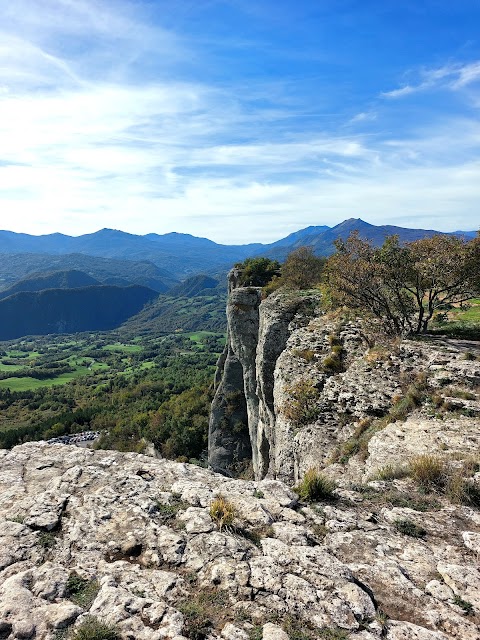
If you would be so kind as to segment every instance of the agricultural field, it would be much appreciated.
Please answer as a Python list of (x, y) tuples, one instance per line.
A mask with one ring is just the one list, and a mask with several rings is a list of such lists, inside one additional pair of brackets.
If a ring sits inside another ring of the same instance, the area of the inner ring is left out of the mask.
[(103, 431), (99, 446), (124, 450), (142, 451), (147, 441), (152, 442), (168, 457), (184, 456), (197, 460), (206, 448), (209, 406), (211, 399), (211, 383), (217, 358), (225, 343), (225, 334), (208, 331), (197, 331), (170, 335), (138, 337), (129, 341), (117, 333), (92, 333), (69, 336), (46, 336), (0, 344), (0, 448), (9, 447), (27, 440), (44, 439), (91, 429)]

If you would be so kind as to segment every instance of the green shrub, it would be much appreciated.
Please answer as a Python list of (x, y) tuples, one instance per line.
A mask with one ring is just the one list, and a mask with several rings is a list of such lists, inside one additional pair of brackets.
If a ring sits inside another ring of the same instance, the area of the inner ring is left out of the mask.
[(289, 253), (284, 263), (281, 267), (281, 277), (282, 285), (289, 289), (310, 289), (320, 282), (322, 273), (326, 260), (323, 258), (315, 256), (312, 247), (301, 247)]
[(474, 611), (473, 605), (469, 602), (465, 600), (458, 595), (454, 595), (453, 602), (456, 605), (463, 609), (464, 613), (467, 615), (471, 615)]
[(316, 352), (311, 349), (296, 349), (292, 352), (295, 357), (300, 357), (309, 363), (315, 360), (315, 353)]
[(315, 640), (318, 636), (318, 630), (312, 624), (305, 620), (301, 620), (295, 617), (288, 615), (284, 620), (282, 626), (283, 630), (287, 633), (290, 640)]
[(44, 550), (48, 550), (55, 546), (56, 540), (56, 536), (55, 532), (51, 531), (40, 531), (38, 535), (37, 540), (38, 545), (44, 549)]
[(410, 519), (397, 519), (394, 523), (395, 528), (402, 534), (417, 538), (424, 538), (427, 532), (424, 528), (418, 525)]
[(191, 640), (204, 640), (210, 633), (215, 624), (222, 615), (227, 602), (226, 592), (201, 590), (179, 603), (177, 608), (184, 615), (184, 625), (182, 633)]
[(258, 257), (254, 258), (248, 258), (242, 263), (238, 263), (234, 266), (239, 270), (239, 285), (245, 287), (252, 286), (265, 287), (274, 277), (279, 275), (280, 271), (280, 263), (277, 261), (262, 257)]
[(163, 503), (157, 500), (155, 502), (155, 515), (164, 525), (175, 519), (179, 511), (187, 509), (190, 505), (190, 504), (182, 500), (180, 494), (172, 494), (168, 503)]
[(348, 640), (349, 636), (349, 633), (343, 629), (337, 627), (335, 628), (325, 628), (319, 631), (319, 637), (323, 640)]
[(445, 485), (445, 492), (447, 496), (452, 502), (480, 508), (480, 489), (474, 482), (463, 477), (462, 471), (458, 471), (448, 476)]
[(382, 633), (382, 637), (386, 636), (388, 629), (389, 616), (381, 609), (379, 608), (376, 613), (375, 620), (381, 625)]
[(90, 608), (98, 593), (99, 589), (99, 585), (97, 581), (83, 578), (74, 572), (69, 575), (66, 585), (66, 596), (75, 604), (86, 610)]
[(316, 419), (320, 413), (317, 405), (318, 397), (318, 391), (311, 380), (302, 379), (292, 384), (285, 387), (285, 391), (290, 397), (283, 407), (282, 411), (285, 417), (298, 427), (308, 424)]
[(307, 502), (311, 502), (321, 500), (334, 500), (336, 496), (334, 492), (337, 487), (336, 482), (330, 479), (313, 468), (306, 472), (301, 482), (294, 489), (301, 499)]
[(329, 344), (332, 348), (338, 346), (342, 346), (342, 341), (340, 337), (335, 333), (331, 333), (330, 335), (329, 333), (328, 340)]
[(107, 624), (92, 616), (88, 616), (75, 630), (70, 640), (121, 640), (121, 636), (115, 626)]
[(212, 626), (212, 622), (205, 607), (195, 600), (189, 600), (180, 604), (178, 608), (184, 617), (184, 624), (183, 633), (192, 640), (204, 640), (210, 632)]
[(329, 356), (325, 357), (322, 363), (322, 369), (327, 373), (333, 374), (342, 372), (344, 369), (343, 360), (342, 362), (341, 353), (343, 352), (338, 353), (332, 352)]
[(275, 538), (275, 531), (271, 525), (264, 525), (250, 529), (241, 528), (237, 527), (234, 529), (234, 533), (242, 536), (249, 540), (254, 544), (259, 547), (261, 546), (261, 540), (265, 538)]
[(255, 625), (249, 632), (248, 636), (249, 640), (262, 640), (263, 636), (263, 626), (261, 625)]

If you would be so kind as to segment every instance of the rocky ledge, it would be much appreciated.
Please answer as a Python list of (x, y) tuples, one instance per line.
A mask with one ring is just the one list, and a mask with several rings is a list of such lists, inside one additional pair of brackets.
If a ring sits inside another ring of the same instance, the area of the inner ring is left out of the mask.
[[(446, 639), (479, 640), (480, 580), (478, 561), (480, 550), (480, 514), (470, 507), (450, 505), (440, 496), (425, 507), (409, 500), (408, 480), (396, 480), (387, 492), (385, 483), (375, 482), (360, 486), (339, 486), (335, 501), (303, 505), (289, 488), (278, 480), (247, 481), (233, 480), (198, 467), (138, 455), (96, 451), (58, 444), (30, 443), (0, 453), (0, 638), (60, 639), (70, 637), (89, 615), (117, 627), (120, 638), (136, 640), (221, 638), (228, 640), (342, 639), (435, 640)], [(236, 508), (234, 522), (220, 528), (210, 514), (211, 502), (222, 495)]]

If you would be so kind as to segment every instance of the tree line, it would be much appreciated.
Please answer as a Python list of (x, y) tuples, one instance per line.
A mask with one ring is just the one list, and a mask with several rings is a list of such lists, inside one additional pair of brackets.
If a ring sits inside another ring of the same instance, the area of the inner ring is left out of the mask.
[(480, 294), (480, 233), (474, 239), (467, 242), (456, 236), (441, 234), (407, 243), (400, 243), (398, 236), (389, 236), (381, 247), (377, 247), (354, 231), (345, 241), (340, 239), (335, 242), (335, 253), (327, 259), (315, 256), (312, 247), (302, 247), (289, 254), (283, 265), (267, 258), (251, 258), (236, 266), (240, 273), (239, 282), (242, 286), (262, 286), (267, 294), (280, 287), (291, 289), (306, 289), (321, 285), (326, 295), (334, 306), (343, 306), (376, 317), (381, 323), (386, 333), (394, 335), (418, 334), (426, 332), (435, 313), (466, 302)]

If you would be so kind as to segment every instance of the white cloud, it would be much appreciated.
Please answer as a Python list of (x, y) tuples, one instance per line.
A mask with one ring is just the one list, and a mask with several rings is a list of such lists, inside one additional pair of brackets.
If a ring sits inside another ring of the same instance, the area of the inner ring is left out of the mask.
[(364, 122), (371, 122), (376, 120), (378, 116), (377, 112), (371, 111), (367, 111), (365, 112), (361, 112), (357, 114), (352, 118), (350, 119), (349, 124), (354, 124)]
[(419, 85), (416, 87), (409, 85), (404, 85), (404, 86), (390, 91), (381, 93), (381, 96), (387, 98), (399, 98), (416, 92), (424, 88), (423, 85)]
[(472, 83), (480, 79), (480, 60), (471, 64), (466, 65), (462, 67), (458, 70), (458, 78), (453, 84), (453, 88), (458, 88), (463, 87)]
[[(309, 224), (335, 224), (348, 217), (361, 216), (377, 224), (400, 218), (412, 226), (432, 226), (432, 217), (439, 228), (478, 227), (480, 126), (474, 118), (451, 118), (399, 138), (355, 133), (381, 117), (381, 113), (364, 108), (340, 129), (350, 135), (333, 134), (317, 120), (310, 131), (298, 127), (298, 117), (327, 116), (304, 112), (291, 93), (282, 96), (281, 87), (231, 86), (219, 89), (201, 82), (177, 80), (176, 69), (187, 59), (188, 48), (177, 36), (159, 27), (148, 26), (128, 3), (78, 0), (20, 0), (3, 6), (0, 39), (0, 210), (2, 227), (32, 233), (60, 232), (78, 234), (108, 226), (136, 233), (184, 231), (226, 242), (270, 241)], [(453, 89), (470, 86), (480, 74), (480, 62), (425, 71), (420, 82), (387, 93), (393, 99), (442, 82)], [(151, 55), (156, 60), (155, 75), (138, 73), (137, 59)]]
[(449, 64), (438, 68), (422, 70), (419, 75), (419, 82), (415, 84), (407, 84), (397, 89), (381, 93), (381, 97), (394, 99), (435, 88), (442, 88), (448, 90), (455, 91), (465, 87), (475, 82), (480, 79), (480, 60), (465, 64)]

